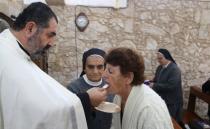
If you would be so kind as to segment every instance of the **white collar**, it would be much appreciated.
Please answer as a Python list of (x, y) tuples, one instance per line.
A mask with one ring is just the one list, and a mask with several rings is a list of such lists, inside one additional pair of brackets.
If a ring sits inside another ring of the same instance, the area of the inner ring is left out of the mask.
[(85, 73), (83, 76), (83, 77), (86, 83), (92, 86), (96, 86), (94, 87), (101, 85), (102, 83), (102, 78), (100, 81), (96, 82), (90, 81), (87, 77)]
[(11, 31), (10, 29), (5, 29), (2, 33), (6, 38), (7, 36), (8, 41), (12, 43), (6, 44), (9, 46), (13, 48), (14, 50), (15, 48), (15, 52), (17, 52), (19, 56), (21, 56), (28, 60), (29, 61), (31, 61), (30, 55), (29, 57), (20, 47), (17, 42), (18, 41), (19, 41), (14, 35)]
[(163, 65), (163, 68), (167, 68), (168, 66), (171, 62), (170, 60), (166, 65)]

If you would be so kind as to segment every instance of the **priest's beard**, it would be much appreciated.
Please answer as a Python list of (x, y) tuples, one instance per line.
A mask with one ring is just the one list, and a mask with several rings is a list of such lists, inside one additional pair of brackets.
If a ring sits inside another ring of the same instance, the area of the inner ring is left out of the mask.
[(44, 46), (46, 47), (41, 47), (41, 43), (42, 45), (40, 37), (42, 32), (41, 29), (38, 29), (36, 33), (31, 37), (29, 39), (28, 44), (29, 44), (31, 49), (31, 53), (30, 56), (32, 60), (37, 60), (42, 58), (45, 53), (46, 55), (47, 50), (52, 46), (48, 45)]
[(31, 54), (30, 56), (32, 60), (37, 60), (42, 59), (45, 54), (47, 54), (47, 50), (52, 46), (48, 45), (43, 48), (38, 49), (36, 52)]

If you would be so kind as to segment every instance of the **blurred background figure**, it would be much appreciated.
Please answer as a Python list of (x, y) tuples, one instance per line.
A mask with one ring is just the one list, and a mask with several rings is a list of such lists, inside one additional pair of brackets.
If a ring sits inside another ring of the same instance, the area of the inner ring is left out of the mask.
[(157, 60), (159, 63), (159, 65), (156, 70), (154, 79), (152, 80), (153, 82), (151, 85), (155, 92), (159, 94), (166, 103), (170, 114), (181, 126), (183, 126), (182, 121), (182, 115), (183, 99), (181, 79), (181, 72), (175, 61), (168, 50), (166, 49), (162, 49), (162, 48), (158, 50), (157, 55)]

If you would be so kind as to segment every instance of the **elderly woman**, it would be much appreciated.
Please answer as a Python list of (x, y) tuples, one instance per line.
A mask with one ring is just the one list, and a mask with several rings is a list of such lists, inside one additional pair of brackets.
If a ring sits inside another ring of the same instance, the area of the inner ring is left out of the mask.
[(111, 93), (117, 94), (115, 98), (114, 97), (114, 102), (121, 106), (121, 113), (117, 113), (113, 115), (113, 121), (112, 125), (114, 129), (173, 129), (173, 127), (170, 116), (165, 103), (151, 88), (143, 84), (144, 80), (144, 62), (142, 57), (132, 50), (127, 48), (118, 48), (111, 50), (108, 54), (106, 58), (106, 64), (107, 62), (106, 69), (104, 75), (105, 80), (109, 85), (107, 90)]
[[(83, 53), (82, 63), (83, 65), (83, 70), (79, 78), (71, 82), (67, 87), (68, 89), (74, 93), (78, 94), (79, 93), (83, 93), (87, 91), (92, 88), (97, 87), (101, 87), (105, 85), (105, 81), (102, 79), (102, 75), (104, 71), (105, 67), (105, 51), (102, 50), (98, 48), (91, 48)], [(110, 129), (112, 117), (112, 114), (101, 112), (96, 110), (93, 111), (85, 112), (86, 117), (87, 118), (88, 129)], [(113, 100), (113, 95), (108, 95), (106, 101), (112, 102)], [(86, 104), (85, 106), (91, 106), (87, 104)]]

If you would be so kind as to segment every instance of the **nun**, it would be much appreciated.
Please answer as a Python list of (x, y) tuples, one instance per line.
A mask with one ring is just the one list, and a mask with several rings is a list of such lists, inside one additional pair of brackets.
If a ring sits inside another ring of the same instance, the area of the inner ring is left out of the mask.
[[(102, 80), (102, 75), (105, 69), (105, 51), (102, 50), (97, 48), (91, 48), (83, 53), (82, 64), (83, 64), (82, 68), (83, 68), (79, 78), (71, 82), (67, 87), (72, 92), (77, 94), (85, 92), (92, 88), (97, 87), (101, 88), (102, 87), (106, 84), (104, 80), (103, 78)], [(93, 111), (91, 112), (87, 112), (89, 113), (88, 115), (86, 111), (86, 117), (90, 117), (91, 118), (87, 119), (88, 129), (110, 129), (112, 116), (111, 114), (105, 113), (98, 111)], [(108, 95), (106, 102), (107, 101), (112, 102), (113, 96), (114, 95)]]
[(160, 48), (157, 53), (157, 60), (159, 63), (159, 65), (156, 70), (155, 76), (153, 80), (153, 84), (152, 88), (153, 88), (155, 92), (159, 94), (165, 102), (168, 108), (170, 114), (177, 122), (181, 123), (182, 119), (181, 115), (183, 103), (182, 85), (181, 82), (181, 72), (175, 61), (168, 50), (166, 49)]

